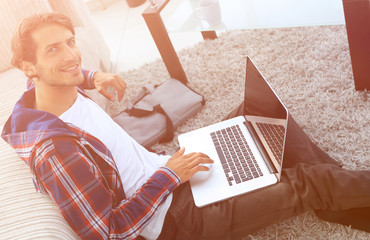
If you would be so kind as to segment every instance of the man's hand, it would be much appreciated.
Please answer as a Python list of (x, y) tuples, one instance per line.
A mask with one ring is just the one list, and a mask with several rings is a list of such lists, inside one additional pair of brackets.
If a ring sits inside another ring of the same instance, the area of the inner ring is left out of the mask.
[(208, 156), (202, 153), (192, 153), (186, 154), (184, 155), (185, 150), (186, 149), (182, 148), (171, 157), (168, 161), (166, 165), (166, 167), (167, 167), (174, 171), (180, 178), (183, 183), (189, 180), (196, 172), (201, 171), (207, 171), (210, 169), (207, 167), (199, 164), (204, 163), (209, 164), (214, 162)]
[(126, 87), (126, 82), (116, 74), (100, 72), (96, 72), (93, 76), (93, 82), (95, 87), (98, 91), (100, 93), (104, 96), (111, 101), (115, 100), (113, 95), (107, 91), (108, 86), (111, 86), (117, 91), (118, 95), (118, 101), (121, 101), (124, 95), (124, 94)]

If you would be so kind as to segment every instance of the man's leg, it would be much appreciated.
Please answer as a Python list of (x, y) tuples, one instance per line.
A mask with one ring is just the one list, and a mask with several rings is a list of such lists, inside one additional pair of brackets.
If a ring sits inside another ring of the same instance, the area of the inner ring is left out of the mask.
[[(305, 162), (311, 164), (329, 163), (334, 164), (339, 164), (327, 154), (319, 148), (308, 138), (291, 116), (289, 122), (287, 144), (287, 150), (284, 157), (285, 160), (283, 165), (286, 168), (294, 167), (298, 162)], [(353, 228), (365, 231), (370, 232), (370, 208), (355, 208), (351, 209), (338, 211), (324, 210), (316, 210), (315, 213), (320, 219), (349, 226)], [(314, 158), (311, 156), (317, 156)]]
[[(269, 225), (274, 222), (296, 216), (310, 209), (333, 210), (342, 210), (351, 208), (370, 207), (370, 172), (347, 171), (339, 167), (338, 163), (314, 144), (293, 119), (290, 115), (288, 123), (288, 133), (281, 182), (272, 186), (225, 201), (202, 208), (195, 207), (188, 184), (184, 184), (174, 195), (174, 199), (169, 211), (169, 216), (165, 224), (163, 235), (173, 236), (159, 239), (236, 239), (244, 236), (251, 232)], [(228, 117), (240, 115), (242, 107), (230, 114)]]
[(331, 222), (338, 223), (343, 225), (350, 226), (353, 228), (368, 232), (370, 233), (370, 207), (366, 207), (368, 208), (355, 208), (344, 210), (336, 211), (320, 210), (316, 210), (315, 213), (320, 219)]
[(174, 193), (174, 199), (169, 211), (172, 219), (172, 230), (177, 229), (172, 233), (177, 235), (171, 239), (237, 239), (271, 224), (300, 214), (310, 209), (333, 210), (341, 210), (355, 208), (370, 207), (370, 171), (348, 171), (332, 164), (313, 165), (305, 164), (298, 164), (295, 168), (283, 169), (281, 182), (272, 186), (225, 201), (202, 208), (198, 208), (194, 205), (189, 188), (189, 184), (184, 185), (180, 191)]
[[(370, 171), (348, 171), (331, 164), (314, 165), (300, 164), (293, 168), (283, 170), (282, 181), (276, 185), (241, 197), (233, 203), (234, 211), (232, 227), (233, 236), (243, 236), (247, 233), (268, 225), (274, 222), (298, 215), (308, 210), (341, 210), (355, 208), (370, 207)], [(280, 184), (286, 185), (278, 189)], [(254, 204), (250, 207), (246, 204)], [(283, 193), (279, 192), (283, 189)]]
[(325, 152), (316, 145), (306, 134), (297, 123), (291, 115), (288, 119), (287, 136), (285, 148), (283, 164), (283, 168), (291, 168), (295, 166), (300, 163), (305, 163), (313, 165), (316, 164), (333, 164), (339, 166), (339, 163), (332, 158)]

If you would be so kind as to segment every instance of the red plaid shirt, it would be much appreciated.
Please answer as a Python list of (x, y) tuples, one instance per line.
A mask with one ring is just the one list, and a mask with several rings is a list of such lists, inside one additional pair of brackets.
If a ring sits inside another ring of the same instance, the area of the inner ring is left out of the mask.
[(166, 198), (172, 192), (181, 184), (180, 179), (173, 171), (165, 167), (158, 169), (148, 181), (130, 198), (126, 199), (119, 174), (111, 154), (104, 144), (93, 136), (74, 126), (65, 123), (52, 114), (32, 109), (35, 100), (33, 88), (25, 93), (17, 103), (12, 114), (3, 129), (2, 136), (16, 151), (19, 155), (30, 167), (36, 187), (39, 191), (48, 193), (55, 201), (65, 219), (79, 236), (85, 239), (134, 239), (138, 237), (158, 207)]

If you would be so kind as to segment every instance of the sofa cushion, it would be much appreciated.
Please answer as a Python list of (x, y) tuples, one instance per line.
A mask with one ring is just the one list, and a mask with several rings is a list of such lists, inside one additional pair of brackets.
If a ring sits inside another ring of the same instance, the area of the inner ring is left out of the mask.
[(6, 70), (12, 67), (10, 61), (12, 56), (11, 47), (11, 41), (13, 34), (15, 28), (19, 20), (24, 17), (36, 13), (49, 12), (53, 11), (47, 0), (2, 0), (0, 3), (0, 30), (1, 34), (0, 43), (0, 71)]
[[(60, 213), (58, 207), (48, 195), (37, 193), (34, 188), (29, 167), (21, 160), (14, 150), (0, 137), (0, 222), (0, 239), (68, 239), (70, 240), (79, 239)], [(27, 79), (23, 72), (16, 68), (12, 68), (8, 70), (0, 73), (0, 131), (2, 130), (5, 123), (12, 111), (14, 105), (26, 88), (26, 83)]]
[(26, 89), (27, 78), (23, 72), (16, 68), (12, 68), (8, 70), (0, 73), (0, 100), (1, 98), (0, 107), (0, 129), (2, 129), (1, 126), (5, 124), (5, 122), (9, 117), (12, 111), (15, 104)]

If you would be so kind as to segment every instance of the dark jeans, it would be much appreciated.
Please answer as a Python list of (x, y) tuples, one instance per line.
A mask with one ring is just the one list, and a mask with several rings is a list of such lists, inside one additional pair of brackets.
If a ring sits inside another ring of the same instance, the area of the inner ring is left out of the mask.
[(189, 184), (185, 183), (175, 191), (173, 201), (166, 218), (162, 232), (159, 239), (223, 239), (237, 239), (241, 238), (249, 233), (275, 222), (301, 214), (310, 209), (333, 210), (340, 210), (354, 208), (370, 207), (370, 171), (351, 171), (342, 169), (334, 160), (314, 144), (310, 140), (294, 120), (290, 116), (288, 128), (288, 137), (286, 145), (282, 175), (280, 182), (272, 186), (202, 208), (197, 208), (194, 204)]

